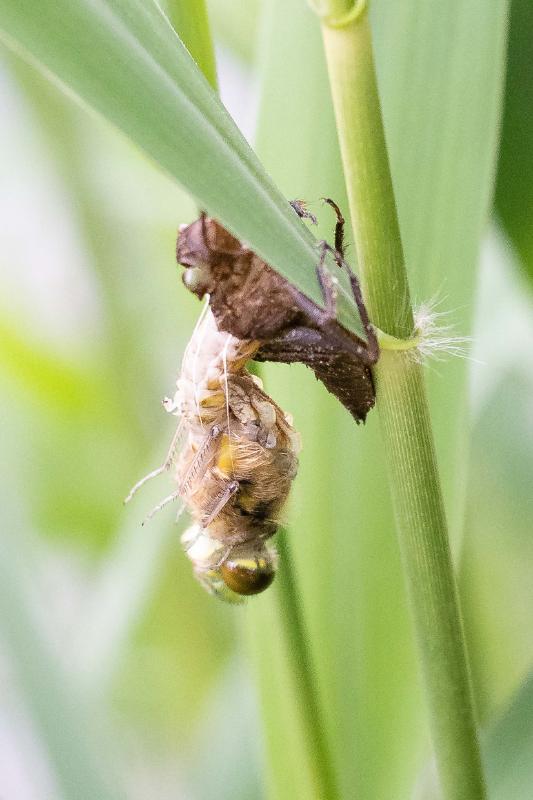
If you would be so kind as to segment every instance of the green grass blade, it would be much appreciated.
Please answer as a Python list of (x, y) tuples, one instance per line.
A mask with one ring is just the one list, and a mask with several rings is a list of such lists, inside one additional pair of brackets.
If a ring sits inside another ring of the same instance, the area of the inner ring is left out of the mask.
[[(8, 44), (18, 47), (43, 66), (84, 101), (130, 137), (188, 190), (202, 207), (219, 219), (239, 237), (249, 242), (260, 255), (309, 296), (321, 303), (322, 298), (315, 274), (317, 255), (313, 237), (276, 188), (154, 0), (42, 0), (37, 14), (34, 4), (28, 0), (15, 4), (8, 0), (0, 0), (0, 26)], [(357, 330), (357, 319), (352, 313), (351, 324)]]
[(533, 106), (533, 82), (531, 68), (531, 42), (533, 38), (533, 4), (528, 0), (513, 0), (511, 5), (507, 75), (500, 153), (496, 189), (496, 209), (505, 228), (521, 258), (521, 265), (529, 276), (533, 280), (533, 229), (531, 223), (533, 215), (533, 160), (531, 156), (533, 149), (533, 127), (531, 123), (531, 110)]
[(191, 55), (210, 84), (216, 90), (217, 88), (217, 77), (215, 57), (213, 49), (205, 0), (167, 0), (164, 4), (170, 21)]

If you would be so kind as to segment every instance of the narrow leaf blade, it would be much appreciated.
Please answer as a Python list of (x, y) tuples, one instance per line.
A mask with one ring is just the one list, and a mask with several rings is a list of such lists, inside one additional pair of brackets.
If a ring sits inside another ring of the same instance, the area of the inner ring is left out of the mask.
[[(87, 104), (124, 132), (191, 193), (200, 206), (216, 217), (308, 296), (321, 304), (322, 298), (315, 274), (317, 258), (316, 242), (273, 183), (156, 3), (151, 0), (43, 0), (37, 14), (33, 3), (27, 0), (14, 4), (7, 0), (0, 0), (0, 25), (8, 44), (23, 51), (42, 65)], [(357, 314), (352, 314), (349, 320), (355, 331), (361, 331)]]

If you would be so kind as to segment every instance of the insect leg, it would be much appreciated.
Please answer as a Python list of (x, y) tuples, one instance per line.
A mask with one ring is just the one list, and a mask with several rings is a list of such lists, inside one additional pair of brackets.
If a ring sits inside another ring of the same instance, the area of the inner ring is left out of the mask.
[(208, 513), (204, 518), (202, 525), (204, 528), (208, 527), (211, 523), (218, 515), (234, 494), (238, 491), (239, 487), (238, 481), (234, 480), (229, 482), (214, 500), (212, 507)]
[(370, 365), (376, 362), (379, 356), (379, 347), (374, 329), (369, 319), (367, 310), (363, 299), (359, 280), (345, 260), (344, 236), (345, 220), (337, 203), (330, 198), (324, 197), (323, 201), (332, 207), (337, 217), (334, 240), (335, 244), (334, 248), (325, 242), (321, 243), (322, 249), (321, 260), (317, 272), (327, 304), (327, 292), (330, 291), (322, 278), (326, 272), (323, 265), (326, 251), (331, 252), (338, 266), (346, 272), (350, 281), (351, 290), (359, 312), (361, 320), (367, 339), (368, 346), (364, 360)]
[(222, 426), (214, 425), (195, 455), (178, 489), (178, 494), (185, 495), (189, 492), (192, 483), (198, 476), (200, 472), (206, 465), (212, 457), (212, 448), (213, 444), (223, 431)]
[[(336, 290), (334, 281), (329, 274), (324, 265), (326, 254), (331, 249), (326, 242), (320, 243), (321, 251), (319, 263), (316, 269), (318, 280), (322, 290), (326, 307), (326, 313), (328, 317), (332, 319), (336, 317)], [(325, 202), (331, 205), (334, 209), (337, 216), (337, 224), (335, 230), (335, 249), (339, 252), (341, 259), (343, 255), (344, 220), (338, 206), (330, 198), (323, 198)], [(317, 217), (307, 210), (305, 201), (301, 200), (294, 200), (289, 202), (293, 209), (301, 219), (310, 219), (313, 224), (317, 225)]]
[(191, 484), (198, 475), (200, 471), (206, 464), (211, 456), (210, 450), (213, 443), (223, 430), (218, 426), (213, 426), (209, 434), (195, 455), (180, 486), (156, 506), (152, 510), (145, 519), (143, 523), (149, 520), (159, 511), (168, 504), (188, 493)]
[(362, 296), (361, 286), (357, 277), (349, 265), (340, 254), (333, 249), (327, 242), (321, 242), (322, 250), (331, 252), (340, 268), (344, 269), (348, 276), (353, 296), (358, 309), (361, 320), (367, 339), (367, 347), (365, 359), (367, 364), (371, 365), (376, 362), (379, 356), (379, 347), (376, 335), (373, 327), (369, 319), (368, 312)]
[[(322, 200), (333, 208), (337, 217), (337, 222), (335, 228), (335, 250), (339, 253), (341, 258), (344, 258), (344, 232), (345, 220), (339, 207), (336, 202), (329, 198), (324, 197)], [(318, 225), (316, 216), (308, 211), (305, 201), (298, 199), (288, 202), (301, 219), (309, 219), (314, 225)]]
[(180, 497), (180, 491), (181, 490), (177, 489), (158, 504), (153, 508), (143, 521), (142, 523), (143, 527), (147, 521), (148, 521), (157, 513), (164, 507)]
[[(320, 253), (317, 275), (324, 296), (325, 310), (321, 308), (295, 288), (289, 285), (288, 289), (295, 299), (298, 305), (309, 318), (312, 325), (326, 333), (331, 343), (355, 355), (367, 366), (374, 364), (379, 356), (379, 348), (374, 328), (370, 322), (358, 279), (344, 259), (344, 230), (345, 220), (339, 207), (331, 198), (324, 198), (325, 202), (333, 208), (337, 217), (335, 229), (335, 248), (324, 241), (319, 243)], [(328, 251), (332, 255), (339, 267), (345, 270), (348, 276), (352, 292), (367, 339), (366, 345), (362, 346), (346, 333), (336, 324), (336, 301), (337, 293), (334, 279), (325, 267), (325, 261)], [(303, 202), (297, 200), (290, 203), (299, 216), (304, 217), (308, 215)]]
[(318, 246), (320, 253), (319, 261), (316, 268), (316, 275), (323, 294), (325, 309), (322, 309), (306, 297), (294, 287), (289, 286), (289, 291), (298, 298), (298, 304), (311, 319), (317, 327), (325, 329), (328, 323), (336, 323), (337, 307), (337, 279), (331, 275), (325, 265), (325, 260), (328, 253), (331, 253), (337, 262), (342, 264), (342, 260), (337, 252), (325, 240), (318, 242)]
[(309, 219), (314, 225), (318, 225), (316, 216), (307, 210), (306, 204), (304, 200), (294, 199), (296, 200), (289, 201), (289, 203), (293, 209), (301, 219)]
[(345, 220), (339, 207), (336, 202), (329, 198), (322, 198), (324, 202), (332, 207), (335, 212), (337, 218), (337, 222), (335, 228), (335, 234), (334, 239), (336, 252), (340, 255), (340, 260), (344, 259), (344, 232)]
[(176, 449), (182, 428), (182, 422), (181, 420), (174, 434), (167, 454), (165, 460), (162, 465), (145, 476), (134, 485), (124, 500), (125, 504), (129, 502), (139, 489), (148, 481), (164, 472), (169, 470), (173, 463)]
[(317, 276), (324, 298), (326, 309), (329, 319), (335, 319), (337, 312), (336, 304), (337, 302), (337, 290), (335, 282), (336, 281), (325, 267), (325, 260), (327, 252), (333, 252), (327, 242), (323, 241), (319, 244), (321, 251), (320, 258), (316, 270)]

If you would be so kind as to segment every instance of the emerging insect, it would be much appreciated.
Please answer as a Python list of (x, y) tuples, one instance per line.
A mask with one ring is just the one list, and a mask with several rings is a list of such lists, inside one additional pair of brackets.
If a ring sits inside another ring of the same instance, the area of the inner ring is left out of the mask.
[[(174, 399), (165, 401), (166, 410), (180, 416), (180, 422), (164, 464), (141, 480), (131, 491), (126, 501), (149, 479), (174, 467), (177, 489), (150, 512), (150, 516), (175, 499), (182, 498), (195, 523), (182, 536), (182, 544), (194, 567), (195, 574), (207, 590), (228, 601), (239, 602), (244, 596), (259, 593), (270, 585), (275, 575), (277, 560), (275, 549), (268, 541), (277, 530), (279, 512), (285, 501), (297, 469), (298, 435), (294, 432), (289, 418), (262, 389), (261, 382), (246, 370), (245, 365), (258, 349), (259, 341), (244, 341), (220, 331), (210, 310), (207, 306), (186, 349)], [(180, 433), (186, 438), (182, 450), (177, 454)]]
[[(180, 227), (177, 248), (178, 262), (185, 266), (184, 284), (200, 297), (208, 296), (209, 301), (187, 346), (174, 398), (165, 400), (165, 409), (181, 418), (164, 463), (134, 486), (125, 502), (149, 479), (174, 468), (177, 489), (152, 510), (150, 516), (180, 497), (195, 521), (182, 537), (182, 543), (198, 578), (208, 591), (231, 602), (240, 602), (244, 596), (259, 593), (271, 584), (277, 567), (277, 554), (269, 540), (277, 530), (279, 515), (297, 470), (299, 441), (289, 418), (263, 390), (260, 380), (245, 369), (249, 359), (304, 363), (311, 367), (328, 389), (339, 398), (358, 422), (364, 420), (376, 397), (369, 367), (377, 360), (380, 351), (363, 302), (358, 282), (343, 258), (343, 218), (334, 201), (326, 200), (336, 211), (335, 249), (323, 242), (317, 270), (325, 298), (325, 311), (302, 294), (214, 220), (202, 214), (197, 221)], [(366, 343), (335, 320), (335, 282), (323, 266), (329, 250), (339, 266), (347, 271), (367, 339)], [(290, 204), (300, 216), (313, 218), (300, 200)], [(181, 437), (186, 441), (178, 454)]]

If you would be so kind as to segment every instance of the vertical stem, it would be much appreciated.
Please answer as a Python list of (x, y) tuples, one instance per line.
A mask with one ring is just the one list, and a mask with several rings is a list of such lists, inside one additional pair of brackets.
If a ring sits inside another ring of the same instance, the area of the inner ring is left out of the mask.
[[(383, 352), (375, 370), (377, 401), (383, 438), (388, 456), (390, 482), (404, 569), (427, 695), (434, 748), (445, 800), (484, 800), (485, 791), (466, 654), (426, 396), (421, 367), (405, 352)], [(379, 328), (399, 338), (412, 334), (413, 319), (375, 76), (371, 36), (365, 0), (345, 4), (343, 16), (338, 16), (339, 2), (322, 17), (322, 27), (361, 278), (371, 319)]]
[(398, 338), (407, 338), (412, 334), (413, 322), (401, 240), (387, 153), (376, 82), (368, 17), (363, 7), (360, 17), (345, 27), (334, 28), (323, 24), (323, 36), (327, 59), (355, 240), (356, 249), (366, 301), (374, 323), (381, 329)]
[(316, 788), (316, 797), (325, 800), (334, 800), (338, 797), (333, 772), (331, 758), (327, 745), (312, 659), (298, 594), (292, 559), (285, 532), (281, 532), (276, 541), (280, 558), (280, 573), (277, 580), (277, 589), (281, 618), (287, 643), (287, 651), (290, 655), (292, 676), (307, 742), (307, 750), (309, 754), (309, 766)]

